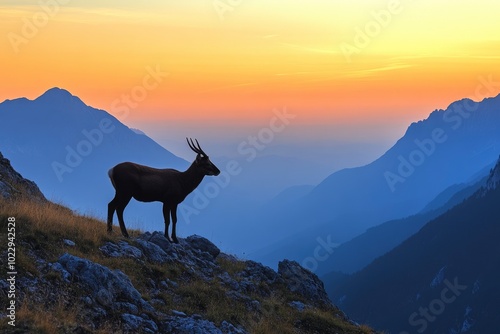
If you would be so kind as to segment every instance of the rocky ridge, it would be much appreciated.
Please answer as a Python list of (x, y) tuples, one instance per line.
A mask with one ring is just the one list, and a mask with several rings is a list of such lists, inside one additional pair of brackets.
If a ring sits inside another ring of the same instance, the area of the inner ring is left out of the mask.
[(31, 198), (36, 198), (42, 200), (46, 199), (36, 184), (32, 181), (26, 179), (21, 176), (11, 165), (10, 161), (3, 156), (0, 151), (0, 197), (7, 198), (14, 198), (19, 196), (23, 194), (28, 196)]
[[(205, 238), (194, 235), (185, 239), (180, 238), (180, 244), (172, 244), (159, 232), (142, 234), (131, 241), (107, 242), (100, 249), (104, 256), (115, 258), (126, 258), (145, 263), (155, 263), (160, 265), (181, 264), (187, 276), (194, 277), (208, 284), (216, 281), (227, 289), (225, 293), (228, 299), (244, 304), (247, 311), (259, 313), (265, 312), (260, 302), (253, 296), (270, 297), (279, 284), (297, 293), (299, 300), (290, 302), (290, 308), (300, 309), (319, 307), (335, 309), (327, 297), (321, 281), (312, 273), (303, 268), (296, 262), (286, 260), (280, 263), (278, 272), (253, 261), (242, 262), (231, 256), (221, 253), (215, 245)], [(155, 307), (165, 303), (159, 296), (163, 290), (175, 296), (180, 283), (168, 279), (160, 280), (151, 279), (148, 293), (151, 297), (149, 301), (145, 301), (126, 275), (121, 270), (112, 270), (94, 262), (66, 253), (53, 263), (47, 263), (47, 269), (58, 272), (66, 283), (75, 282), (83, 287), (89, 294), (81, 298), (89, 305), (88, 316), (94, 322), (99, 322), (99, 318), (104, 317), (110, 312), (121, 311), (121, 323), (125, 331), (152, 333), (157, 332), (196, 333), (247, 333), (244, 327), (224, 320), (219, 326), (197, 314), (189, 314), (174, 309), (167, 313), (158, 312)], [(231, 276), (216, 260), (219, 257), (228, 262), (240, 262), (242, 270)]]
[[(54, 303), (63, 295), (68, 303), (81, 304), (78, 324), (72, 330), (79, 333), (89, 333), (111, 327), (114, 332), (133, 333), (171, 333), (236, 334), (253, 333), (250, 325), (226, 309), (220, 318), (204, 314), (210, 302), (204, 294), (211, 292), (204, 287), (215, 290), (215, 298), (242, 313), (252, 314), (255, 319), (271, 317), (274, 311), (270, 306), (268, 299), (279, 298), (285, 311), (297, 315), (316, 310), (331, 314), (340, 325), (332, 327), (331, 333), (369, 333), (350, 320), (330, 302), (318, 277), (295, 262), (286, 260), (280, 262), (278, 272), (257, 262), (239, 260), (233, 256), (221, 253), (217, 246), (205, 238), (195, 235), (185, 238), (179, 238), (179, 244), (172, 244), (159, 232), (141, 234), (131, 240), (106, 241), (99, 249), (100, 256), (109, 261), (126, 261), (143, 269), (154, 265), (158, 273), (142, 280), (137, 278), (133, 280), (121, 269), (112, 269), (95, 261), (71, 254), (80, 242), (65, 239), (66, 251), (53, 262), (34, 254), (39, 275), (29, 274), (18, 282), (18, 286), (24, 297), (34, 300), (45, 298), (44, 303)], [(312, 325), (298, 315), (293, 324), (299, 333), (315, 333), (307, 329)], [(157, 268), (170, 269), (174, 274), (166, 275)], [(189, 307), (182, 301), (187, 298), (192, 298), (193, 305)], [(0, 279), (0, 286), (7, 287), (7, 281)]]

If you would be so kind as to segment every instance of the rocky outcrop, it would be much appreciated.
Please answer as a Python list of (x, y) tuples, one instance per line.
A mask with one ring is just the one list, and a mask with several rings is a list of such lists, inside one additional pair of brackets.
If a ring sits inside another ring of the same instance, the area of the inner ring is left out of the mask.
[[(107, 242), (99, 248), (103, 256), (118, 259), (131, 259), (145, 264), (170, 265), (180, 266), (191, 277), (195, 277), (210, 284), (216, 282), (223, 287), (226, 297), (245, 307), (248, 312), (265, 312), (257, 298), (271, 296), (282, 286), (296, 294), (301, 301), (293, 301), (289, 303), (290, 307), (301, 312), (317, 306), (332, 306), (318, 277), (295, 262), (286, 260), (280, 263), (278, 272), (255, 261), (242, 261), (232, 256), (220, 252), (217, 246), (205, 238), (196, 235), (185, 238), (179, 238), (179, 244), (172, 244), (159, 232), (143, 234), (129, 241)], [(121, 329), (127, 333), (149, 333), (164, 332), (168, 333), (239, 334), (248, 333), (243, 327), (231, 323), (228, 318), (218, 325), (197, 314), (188, 314), (172, 309), (170, 313), (159, 312), (155, 307), (163, 304), (160, 296), (166, 292), (175, 298), (182, 298), (177, 294), (178, 286), (184, 282), (175, 282), (167, 279), (157, 282), (152, 278), (150, 283), (149, 302), (145, 300), (126, 275), (121, 270), (112, 270), (100, 264), (66, 253), (53, 263), (49, 263), (50, 270), (58, 272), (67, 284), (78, 284), (88, 293), (84, 298), (91, 318), (98, 322), (113, 312), (120, 311)], [(239, 269), (231, 274), (223, 269), (218, 259)]]
[(38, 187), (35, 183), (22, 177), (17, 171), (15, 171), (11, 165), (9, 160), (7, 159), (0, 152), (0, 196), (7, 199), (16, 198), (23, 196), (29, 197), (33, 199), (44, 200), (46, 199)]
[(331, 303), (324, 288), (323, 282), (314, 274), (304, 268), (294, 261), (284, 260), (278, 264), (278, 274), (284, 279), (285, 283), (290, 291), (298, 293), (308, 300), (313, 301), (313, 304), (318, 305), (331, 305)]
[(177, 315), (169, 317), (164, 323), (161, 328), (161, 332), (166, 333), (191, 334), (247, 334), (246, 330), (236, 328), (235, 326), (226, 321), (223, 321), (219, 329), (214, 323), (204, 319), (199, 315), (193, 315), (189, 317), (181, 312), (175, 312)]
[[(80, 250), (79, 240), (60, 239), (65, 251), (56, 261), (49, 261), (35, 254), (42, 254), (39, 249), (30, 253), (39, 269), (39, 274), (26, 279), (19, 279), (18, 284), (23, 296), (29, 295), (30, 303), (78, 305), (80, 324), (66, 332), (88, 333), (106, 328), (113, 332), (127, 333), (244, 334), (250, 333), (254, 328), (246, 328), (239, 318), (249, 315), (254, 319), (272, 318), (277, 307), (284, 308), (281, 312), (297, 315), (297, 320), (291, 321), (297, 333), (323, 332), (317, 328), (312, 331), (306, 330), (310, 323), (312, 314), (318, 310), (331, 313), (336, 322), (343, 321), (350, 330), (338, 330), (337, 333), (366, 333), (350, 320), (329, 301), (322, 283), (315, 274), (301, 267), (297, 262), (285, 260), (279, 263), (278, 272), (257, 262), (240, 260), (233, 256), (221, 253), (217, 246), (205, 238), (196, 235), (179, 239), (179, 244), (172, 244), (159, 232), (142, 234), (132, 239), (110, 239), (92, 253), (94, 261), (71, 253)], [(208, 316), (203, 312), (211, 302), (210, 298), (217, 299), (216, 311), (222, 306), (228, 316)], [(116, 270), (104, 264), (115, 264), (123, 262), (127, 264)], [(230, 312), (233, 307), (240, 310), (239, 317)], [(0, 287), (9, 286), (5, 280), (0, 280)], [(145, 271), (144, 275), (134, 273)], [(164, 274), (170, 271), (176, 275)]]
[(66, 253), (58, 259), (58, 263), (62, 266), (58, 268), (64, 277), (71, 276), (71, 280), (80, 283), (89, 293), (88, 297), (95, 301), (99, 308), (103, 307), (105, 311), (114, 310), (119, 310), (137, 315), (141, 310), (150, 311), (154, 310), (152, 306), (142, 299), (141, 295), (135, 288), (128, 277), (121, 270), (111, 270), (106, 267), (86, 259), (83, 259)]

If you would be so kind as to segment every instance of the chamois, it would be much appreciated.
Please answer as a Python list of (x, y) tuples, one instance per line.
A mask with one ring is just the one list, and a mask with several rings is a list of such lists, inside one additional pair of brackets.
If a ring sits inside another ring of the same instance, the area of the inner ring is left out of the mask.
[[(177, 207), (201, 182), (206, 174), (216, 176), (220, 174), (220, 170), (211, 162), (208, 156), (201, 148), (197, 140), (195, 145), (192, 139), (186, 139), (189, 146), (197, 155), (194, 161), (184, 173), (174, 169), (157, 169), (129, 162), (121, 163), (110, 169), (108, 174), (116, 191), (115, 196), (108, 206), (107, 229), (108, 233), (112, 233), (113, 215), (116, 210), (121, 231), (124, 237), (129, 237), (123, 218), (123, 212), (132, 197), (138, 201), (145, 202), (159, 201), (163, 203), (163, 213), (165, 224), (165, 237), (171, 241), (178, 243), (176, 235)], [(172, 219), (172, 240), (168, 235), (170, 220), (170, 214)]]

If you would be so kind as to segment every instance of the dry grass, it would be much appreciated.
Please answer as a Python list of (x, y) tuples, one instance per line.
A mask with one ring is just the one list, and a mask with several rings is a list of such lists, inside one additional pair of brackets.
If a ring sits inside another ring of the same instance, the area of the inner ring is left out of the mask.
[[(53, 261), (65, 252), (70, 252), (75, 255), (84, 256), (92, 260), (100, 258), (99, 246), (108, 241), (116, 242), (122, 238), (116, 228), (112, 235), (106, 234), (106, 224), (96, 218), (74, 214), (71, 210), (63, 206), (49, 202), (40, 202), (23, 199), (12, 201), (0, 200), (0, 221), (2, 226), (7, 224), (7, 217), (16, 217), (16, 239), (28, 244), (35, 251), (43, 251), (48, 260)], [(33, 270), (33, 267), (28, 264), (29, 261), (22, 258), (26, 253), (20, 253), (18, 258), (19, 264), (26, 269)], [(63, 239), (76, 241), (76, 247), (70, 247), (64, 244)], [(133, 238), (142, 232), (135, 230), (128, 231)], [(2, 228), (0, 233), (5, 233), (6, 229)]]
[(16, 328), (10, 328), (6, 329), (5, 333), (26, 333), (41, 334), (70, 333), (77, 332), (77, 328), (98, 334), (104, 334), (116, 332), (116, 327), (109, 323), (103, 323), (98, 330), (90, 327), (85, 322), (83, 325), (79, 316), (82, 311), (78, 304), (67, 300), (62, 297), (52, 305), (48, 307), (33, 302), (26, 298), (21, 306), (18, 310), (16, 316), (17, 320), (16, 324)]
[(208, 283), (201, 280), (193, 280), (183, 284), (177, 289), (176, 293), (181, 296), (177, 302), (176, 309), (180, 310), (188, 314), (204, 314), (207, 319), (219, 324), (224, 320), (237, 324), (246, 318), (248, 312), (243, 304), (232, 299), (226, 296), (226, 291), (218, 282), (214, 281)]
[(219, 256), (216, 260), (217, 264), (225, 271), (231, 276), (233, 276), (238, 273), (242, 272), (246, 267), (246, 265), (244, 261), (236, 261), (231, 259), (220, 257)]
[(17, 318), (20, 319), (20, 326), (36, 329), (37, 333), (58, 333), (62, 327), (77, 327), (77, 317), (79, 310), (76, 309), (67, 304), (68, 303), (61, 298), (52, 306), (47, 308), (35, 303), (29, 302), (31, 301), (26, 297), (17, 313)]

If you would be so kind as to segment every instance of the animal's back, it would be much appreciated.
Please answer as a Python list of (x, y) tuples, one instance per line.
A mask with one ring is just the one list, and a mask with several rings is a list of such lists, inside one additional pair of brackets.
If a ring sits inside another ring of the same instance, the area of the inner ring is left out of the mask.
[(115, 189), (129, 194), (137, 200), (146, 202), (162, 200), (166, 197), (171, 197), (170, 193), (173, 189), (171, 188), (177, 188), (177, 176), (180, 172), (173, 169), (158, 169), (130, 162), (125, 162), (117, 165), (111, 169), (108, 173)]
[(115, 166), (108, 171), (108, 174), (115, 189), (122, 188), (126, 185), (129, 187), (133, 187), (138, 184), (139, 179), (141, 170), (148, 167), (140, 165), (130, 162), (124, 162)]

